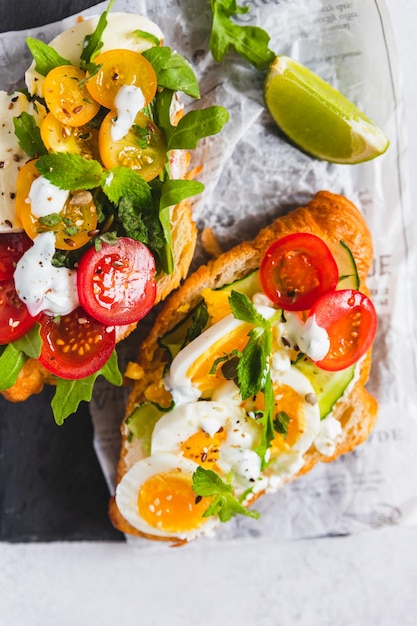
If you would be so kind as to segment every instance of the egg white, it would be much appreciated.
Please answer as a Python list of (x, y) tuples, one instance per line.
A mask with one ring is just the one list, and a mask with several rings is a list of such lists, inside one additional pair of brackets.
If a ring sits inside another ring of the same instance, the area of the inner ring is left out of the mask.
[(187, 532), (171, 532), (150, 525), (140, 516), (138, 506), (138, 496), (141, 486), (147, 479), (156, 474), (178, 469), (191, 476), (198, 466), (190, 460), (166, 453), (152, 455), (135, 463), (123, 477), (116, 489), (115, 498), (116, 504), (122, 516), (135, 528), (141, 532), (158, 537), (167, 537), (182, 540), (191, 540), (202, 534), (210, 534), (219, 523), (218, 517), (207, 517), (205, 523), (198, 528)]

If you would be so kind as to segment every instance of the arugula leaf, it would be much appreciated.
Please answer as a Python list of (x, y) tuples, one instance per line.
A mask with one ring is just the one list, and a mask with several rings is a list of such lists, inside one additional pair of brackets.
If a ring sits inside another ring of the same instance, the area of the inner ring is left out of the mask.
[(265, 384), (267, 374), (269, 370), (269, 357), (271, 349), (272, 337), (271, 331), (260, 330), (257, 327), (249, 332), (249, 340), (242, 352), (237, 369), (239, 387), (242, 399), (245, 400), (252, 396), (254, 396), (262, 390)]
[(77, 154), (66, 152), (57, 154), (48, 154), (40, 157), (36, 164), (38, 171), (47, 179), (58, 188), (74, 191), (81, 189), (90, 189), (98, 187), (102, 183), (103, 169), (99, 162), (92, 159), (87, 159)]
[(10, 343), (4, 349), (0, 357), (0, 391), (4, 391), (14, 385), (20, 372), (28, 357), (12, 343)]
[(48, 154), (48, 152), (41, 138), (40, 129), (37, 125), (34, 116), (31, 115), (24, 111), (17, 117), (13, 118), (14, 129), (19, 145), (26, 154), (31, 158), (36, 158), (43, 155)]
[(190, 111), (181, 118), (177, 126), (171, 126), (167, 134), (168, 146), (168, 150), (175, 149), (195, 149), (201, 139), (219, 133), (228, 120), (229, 116), (228, 111), (223, 107), (217, 105), (213, 105), (204, 109)]
[(145, 58), (151, 63), (157, 76), (158, 85), (174, 91), (181, 91), (194, 98), (200, 98), (200, 93), (199, 86), (196, 77), (192, 68), (186, 59), (177, 53), (172, 53), (171, 48), (165, 46), (150, 48), (142, 53)]
[(264, 469), (267, 463), (265, 459), (265, 455), (271, 444), (271, 441), (275, 438), (274, 423), (274, 414), (275, 398), (272, 381), (268, 371), (266, 378), (264, 389), (265, 408), (261, 417), (257, 416), (257, 421), (263, 425), (261, 441), (255, 452), (261, 457), (261, 469)]
[(156, 46), (160, 46), (160, 42), (159, 38), (151, 33), (138, 29), (132, 32), (133, 35), (143, 39), (145, 39), (151, 42)]
[(224, 482), (216, 472), (206, 469), (199, 465), (193, 475), (193, 480), (192, 487), (197, 496), (206, 497), (215, 497), (202, 516), (207, 517), (213, 515), (217, 515), (221, 522), (227, 522), (234, 516), (240, 514), (257, 519), (261, 515), (256, 511), (252, 511), (243, 506), (234, 495), (232, 486)]
[(36, 323), (24, 336), (13, 342), (13, 345), (19, 350), (29, 357), (36, 359), (38, 358), (41, 352), (42, 344), (40, 333), (40, 324)]
[(242, 26), (231, 20), (231, 17), (249, 12), (249, 6), (238, 6), (236, 0), (210, 0), (213, 17), (211, 36), (209, 44), (213, 57), (218, 62), (222, 60), (231, 47), (257, 69), (263, 71), (267, 69), (277, 55), (268, 46), (270, 38), (269, 34), (260, 27), (248, 25)]
[(35, 61), (35, 70), (44, 77), (54, 68), (65, 65), (71, 65), (71, 62), (63, 57), (49, 45), (38, 39), (27, 37), (26, 42), (31, 53)]
[(101, 14), (96, 27), (93, 33), (86, 36), (84, 40), (83, 51), (80, 58), (81, 60), (81, 66), (83, 69), (87, 69), (90, 63), (99, 53), (103, 45), (102, 35), (107, 25), (107, 16), (114, 3), (114, 0), (110, 0), (107, 9)]
[(56, 378), (56, 391), (51, 403), (55, 421), (58, 425), (62, 425), (66, 418), (76, 411), (81, 401), (85, 401), (89, 402), (91, 400), (94, 384), (97, 378), (101, 374), (112, 384), (118, 386), (122, 385), (122, 377), (117, 364), (117, 355), (115, 350), (108, 361), (100, 370), (86, 378), (75, 380)]

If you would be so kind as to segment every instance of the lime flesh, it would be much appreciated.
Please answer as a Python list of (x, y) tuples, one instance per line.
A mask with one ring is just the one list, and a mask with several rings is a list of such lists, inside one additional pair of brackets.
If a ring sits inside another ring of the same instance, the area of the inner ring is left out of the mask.
[(276, 57), (270, 68), (266, 77), (264, 91), (265, 103), (272, 117), (289, 139), (306, 152), (320, 159), (338, 163), (354, 164), (372, 159), (384, 153), (388, 148), (389, 140), (383, 131), (360, 111), (356, 106), (328, 83), (301, 64), (286, 56), (282, 55)]

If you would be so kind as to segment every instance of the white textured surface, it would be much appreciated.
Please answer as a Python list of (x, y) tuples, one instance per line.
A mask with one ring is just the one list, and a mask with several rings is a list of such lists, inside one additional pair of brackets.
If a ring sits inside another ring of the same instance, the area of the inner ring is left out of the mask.
[[(130, 546), (117, 544), (92, 544), (0, 545), (0, 626), (54, 626), (115, 625), (170, 626), (199, 624), (274, 626), (414, 626), (417, 622), (417, 528), (395, 527), (343, 538), (331, 538), (285, 543), (249, 543), (239, 547), (213, 544), (213, 549), (201, 551), (194, 545), (181, 549), (133, 551)], [(412, 0), (387, 0), (397, 39), (400, 60), (403, 70), (411, 170), (411, 189), (413, 201), (417, 206), (417, 178), (414, 173), (417, 156), (417, 83), (415, 73), (417, 4)]]

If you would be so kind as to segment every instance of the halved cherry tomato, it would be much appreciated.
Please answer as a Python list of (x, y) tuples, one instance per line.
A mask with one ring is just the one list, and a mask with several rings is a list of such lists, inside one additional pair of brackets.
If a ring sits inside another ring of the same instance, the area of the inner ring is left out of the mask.
[(321, 360), (315, 363), (324, 370), (335, 371), (345, 369), (359, 360), (370, 348), (375, 338), (377, 327), (377, 316), (372, 301), (364, 294), (355, 290), (339, 290), (326, 293), (316, 301), (311, 310), (309, 316), (315, 316), (316, 323), (327, 331), (330, 341), (330, 348), (327, 355)]
[(69, 126), (82, 126), (91, 120), (96, 115), (100, 108), (99, 104), (92, 99), (86, 87), (82, 82), (85, 78), (85, 74), (81, 69), (71, 65), (65, 65), (53, 68), (46, 76), (44, 82), (44, 97), (49, 111), (60, 121)]
[(0, 344), (5, 344), (10, 343), (18, 339), (28, 332), (36, 322), (39, 316), (33, 317), (30, 314), (26, 306), (19, 298), (16, 291), (13, 279), (9, 279), (4, 281), (0, 282)]
[(167, 158), (167, 149), (165, 137), (149, 117), (141, 113), (137, 114), (134, 123), (126, 135), (121, 140), (113, 141), (111, 131), (116, 116), (116, 112), (110, 112), (103, 120), (99, 133), (99, 147), (101, 159), (105, 167), (110, 168), (121, 166), (128, 167), (136, 171), (147, 181), (153, 180), (162, 170)]
[(103, 243), (101, 250), (92, 248), (85, 253), (79, 263), (77, 277), (78, 294), (81, 306), (96, 319), (108, 324), (122, 325), (137, 322), (147, 314), (154, 304), (156, 293), (155, 272), (156, 268), (154, 257), (148, 248), (141, 242), (128, 238), (121, 238), (113, 245)]
[(32, 184), (41, 175), (36, 167), (36, 159), (25, 164), (19, 172), (16, 185), (16, 213), (27, 235), (32, 239), (42, 232), (53, 231), (56, 236), (56, 248), (64, 250), (75, 250), (86, 244), (95, 233), (97, 224), (97, 213), (91, 192), (87, 191), (70, 192), (62, 210), (58, 213), (52, 213), (43, 217), (39, 217), (32, 212), (29, 195)]
[(310, 309), (317, 298), (336, 287), (338, 280), (338, 270), (336, 262), (326, 243), (320, 238), (312, 234), (299, 232), (282, 237), (271, 245), (263, 257), (260, 268), (260, 278), (262, 287), (266, 295), (278, 306), (289, 311), (302, 311)]
[(98, 141), (98, 130), (85, 125), (78, 127), (70, 126), (58, 120), (52, 113), (48, 113), (42, 122), (40, 129), (41, 137), (48, 151), (54, 153), (67, 152), (80, 155), (86, 158), (91, 158), (99, 160)]
[(12, 278), (14, 273), (17, 262), (28, 248), (32, 246), (32, 240), (23, 232), (18, 233), (8, 233), (0, 234), (0, 281)]
[(90, 94), (95, 100), (106, 108), (113, 109), (115, 98), (120, 88), (125, 85), (132, 85), (140, 88), (143, 94), (145, 101), (144, 107), (153, 99), (156, 93), (157, 85), (157, 80), (155, 72), (150, 62), (138, 52), (122, 49), (117, 49), (104, 52), (95, 57), (94, 62), (97, 66), (101, 66), (98, 72), (94, 75), (90, 77), (86, 83), (87, 88)]
[(40, 319), (41, 328), (42, 348), (39, 361), (48, 371), (62, 378), (73, 380), (86, 377), (98, 371), (107, 361), (112, 353), (115, 346), (115, 329), (99, 322), (86, 313), (82, 308), (78, 307), (70, 314), (56, 318), (44, 315)]

